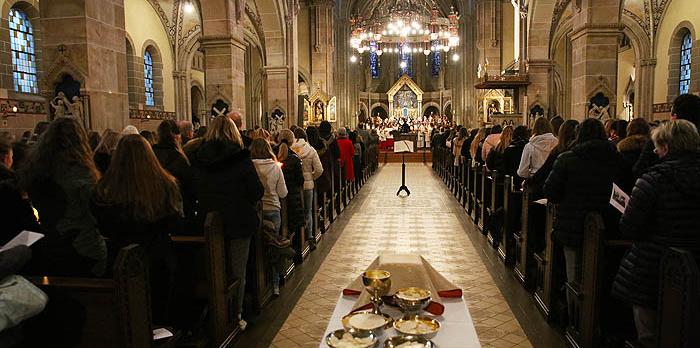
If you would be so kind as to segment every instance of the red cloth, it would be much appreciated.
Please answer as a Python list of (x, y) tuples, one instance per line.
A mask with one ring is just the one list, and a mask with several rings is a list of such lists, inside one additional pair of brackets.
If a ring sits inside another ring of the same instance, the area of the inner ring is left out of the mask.
[(355, 151), (354, 146), (350, 140), (346, 138), (339, 138), (337, 141), (340, 151), (340, 159), (345, 169), (346, 174), (345, 179), (349, 181), (355, 181), (354, 171), (353, 158)]

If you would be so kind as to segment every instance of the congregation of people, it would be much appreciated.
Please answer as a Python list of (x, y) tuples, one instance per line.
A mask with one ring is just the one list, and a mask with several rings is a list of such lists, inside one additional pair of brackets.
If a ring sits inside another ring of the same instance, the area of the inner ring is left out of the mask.
[[(700, 190), (700, 136), (700, 97), (686, 94), (678, 97), (673, 103), (672, 120), (648, 123), (644, 118), (602, 121), (591, 118), (581, 121), (539, 117), (530, 128), (522, 125), (502, 127), (498, 125), (469, 129), (461, 126), (441, 128), (433, 133), (431, 143), (453, 155), (456, 174), (463, 163), (485, 168), (483, 172), (512, 178), (514, 186), (528, 193), (532, 201), (544, 198), (555, 206), (552, 233), (553, 242), (563, 251), (565, 281), (576, 282), (582, 271), (582, 249), (585, 236), (584, 220), (588, 212), (598, 212), (603, 218), (607, 238), (632, 240), (632, 247), (623, 255), (618, 270), (611, 270), (613, 279), (610, 286), (604, 290), (610, 297), (632, 309), (628, 318), (636, 329), (636, 347), (656, 347), (659, 283), (659, 272), (663, 251), (671, 246), (692, 252), (696, 261), (700, 260), (700, 201), (698, 197)], [(614, 185), (630, 196), (623, 213), (616, 210), (610, 203)], [(493, 219), (484, 221), (484, 229), (495, 228), (499, 222)], [(567, 305), (571, 307), (570, 291), (564, 290)], [(569, 308), (569, 320), (575, 320)]]
[[(65, 117), (38, 124), (33, 133), (27, 132), (18, 140), (7, 134), (0, 135), (0, 219), (3, 223), (0, 245), (5, 244), (23, 230), (40, 232), (45, 236), (31, 247), (19, 246), (0, 253), (0, 278), (13, 274), (70, 277), (110, 277), (116, 254), (121, 248), (136, 243), (144, 249), (148, 266), (153, 325), (178, 329), (183, 314), (177, 308), (186, 307), (177, 296), (182, 285), (177, 276), (182, 269), (190, 266), (177, 259), (171, 237), (179, 235), (201, 235), (208, 212), (221, 212), (227, 246), (227, 266), (237, 283), (234, 311), (240, 329), (245, 331), (244, 302), (246, 294), (246, 275), (253, 237), (261, 228), (276, 246), (290, 246), (292, 235), (282, 235), (282, 201), (286, 208), (286, 227), (295, 234), (304, 233), (312, 251), (316, 248), (313, 198), (330, 197), (333, 183), (343, 182), (358, 189), (367, 161), (364, 151), (375, 146), (377, 139), (364, 130), (335, 129), (327, 122), (305, 128), (294, 126), (271, 134), (264, 128), (242, 131), (242, 115), (233, 111), (227, 116), (218, 116), (196, 130), (189, 121), (163, 120), (155, 133), (128, 125), (123, 130), (87, 131), (75, 118)], [(5, 322), (0, 334), (0, 347), (20, 346), (41, 338), (23, 333), (32, 322), (31, 318), (26, 324)], [(279, 296), (283, 262), (299, 255), (287, 248), (272, 265), (273, 294)], [(67, 312), (51, 314), (52, 298), (43, 313), (69, 321)], [(319, 209), (329, 209), (324, 200)]]

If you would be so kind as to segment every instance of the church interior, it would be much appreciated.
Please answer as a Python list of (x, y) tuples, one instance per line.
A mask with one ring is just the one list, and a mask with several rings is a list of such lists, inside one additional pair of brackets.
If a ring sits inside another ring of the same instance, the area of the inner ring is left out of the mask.
[(251, 348), (476, 348), (480, 347), (605, 348), (700, 347), (700, 31), (700, 4), (695, 0), (0, 0), (0, 313), (0, 347)]

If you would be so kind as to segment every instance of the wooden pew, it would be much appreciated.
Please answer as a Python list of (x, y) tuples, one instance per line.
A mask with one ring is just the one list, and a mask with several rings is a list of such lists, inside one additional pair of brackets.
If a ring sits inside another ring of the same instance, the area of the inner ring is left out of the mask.
[(503, 198), (504, 218), (503, 227), (501, 235), (501, 240), (498, 246), (498, 251), (500, 259), (507, 265), (512, 265), (515, 261), (517, 255), (515, 245), (515, 233), (519, 231), (520, 221), (520, 215), (522, 212), (522, 192), (515, 187), (514, 177), (506, 175), (503, 181)]
[(529, 207), (532, 202), (530, 195), (526, 190), (521, 190), (522, 194), (521, 206), (522, 210), (520, 217), (520, 225), (512, 226), (518, 229), (513, 234), (515, 245), (515, 257), (514, 272), (517, 278), (526, 289), (531, 290), (534, 283), (534, 273), (532, 265), (534, 261), (532, 253), (533, 248), (528, 238), (530, 233), (529, 229), (530, 211)]
[(555, 205), (549, 202), (546, 206), (546, 217), (544, 229), (544, 246), (543, 250), (536, 250), (533, 254), (536, 267), (534, 286), (535, 284), (533, 296), (538, 307), (545, 317), (549, 320), (554, 301), (554, 293), (553, 272), (556, 267), (563, 267), (564, 265), (555, 264), (554, 252), (555, 246), (552, 240), (553, 226), (555, 210)]
[[(135, 244), (123, 248), (118, 252), (113, 269), (113, 279), (40, 276), (26, 277), (48, 294), (50, 301), (59, 301), (76, 305), (75, 311), (84, 310), (85, 317), (83, 329), (77, 347), (111, 347), (144, 348), (153, 346), (147, 262), (140, 247)], [(40, 334), (50, 332), (51, 328), (31, 333)], [(39, 321), (44, 313), (33, 319)], [(58, 325), (58, 323), (52, 322), (46, 325)]]
[[(497, 210), (503, 207), (503, 177), (498, 172), (494, 170), (487, 176), (487, 186), (489, 189), (486, 193), (488, 197), (488, 202), (486, 210), (486, 215), (488, 216), (492, 226), (494, 226), (493, 221)], [(487, 238), (490, 244), (497, 250), (501, 240), (500, 234), (503, 232), (499, 229), (494, 231), (492, 228), (488, 228)]]
[(473, 163), (471, 159), (468, 164), (467, 189), (467, 200), (466, 207), (468, 215), (475, 221), (475, 216), (474, 212), (476, 207), (476, 199), (475, 195), (476, 183), (475, 179), (476, 173), (476, 168)]
[(668, 248), (661, 263), (658, 315), (658, 347), (676, 347), (683, 348), (700, 347), (700, 297), (700, 273), (697, 262), (689, 251), (676, 248)]
[(627, 240), (607, 240), (605, 233), (605, 227), (602, 216), (597, 213), (588, 213), (585, 218), (584, 229), (584, 238), (581, 256), (582, 267), (581, 274), (576, 277), (581, 280), (572, 283), (567, 282), (566, 287), (572, 299), (572, 307), (569, 312), (573, 314), (565, 333), (565, 341), (573, 347), (590, 348), (599, 347), (602, 341), (603, 330), (600, 322), (611, 309), (603, 305), (609, 295), (609, 284), (605, 284), (608, 277), (607, 272), (616, 272), (619, 266), (609, 258), (613, 253), (622, 254), (631, 247), (632, 242)]
[(466, 159), (462, 164), (462, 174), (460, 182), (461, 189), (460, 194), (460, 205), (466, 209), (468, 202), (468, 191), (470, 170), (470, 160)]
[(472, 219), (473, 219), (475, 225), (479, 228), (482, 222), (483, 206), (482, 187), (483, 189), (483, 169), (481, 165), (477, 163), (473, 171), (473, 183), (472, 185), (473, 189), (471, 194), (473, 205)]

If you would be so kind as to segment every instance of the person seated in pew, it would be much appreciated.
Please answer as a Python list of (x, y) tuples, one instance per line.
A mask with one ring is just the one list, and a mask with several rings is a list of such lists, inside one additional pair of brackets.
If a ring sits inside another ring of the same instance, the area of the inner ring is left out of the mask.
[(127, 135), (120, 140), (112, 160), (114, 165), (110, 167), (97, 185), (91, 203), (91, 208), (102, 234), (110, 239), (112, 244), (110, 249), (117, 250), (134, 243), (142, 246), (148, 258), (153, 322), (162, 325), (169, 323), (169, 309), (173, 295), (176, 260), (170, 238), (170, 234), (182, 233), (183, 215), (182, 200), (177, 180), (160, 165), (148, 141), (140, 135)]
[(296, 153), (291, 148), (295, 141), (294, 133), (288, 129), (281, 129), (277, 138), (279, 144), (277, 150), (277, 160), (282, 163), (282, 170), (287, 190), (287, 227), (290, 232), (295, 234), (300, 233), (301, 229), (305, 224), (305, 215), (303, 197), (304, 174), (302, 166), (302, 161)]
[(95, 219), (90, 211), (90, 198), (100, 175), (93, 161), (87, 138), (87, 134), (82, 125), (73, 118), (58, 118), (51, 123), (46, 131), (39, 139), (20, 175), (21, 187), (26, 190), (39, 215), (40, 232), (46, 236), (34, 245), (36, 267), (33, 271), (59, 276), (101, 276), (105, 272), (107, 253), (105, 241), (98, 231)]
[(152, 149), (161, 166), (171, 175), (177, 179), (180, 189), (181, 196), (183, 201), (183, 209), (186, 227), (185, 233), (201, 233), (200, 229), (203, 225), (203, 221), (196, 216), (196, 199), (193, 184), (193, 173), (188, 159), (182, 150), (180, 138), (181, 137), (180, 128), (174, 120), (164, 120), (160, 124), (157, 130), (157, 143), (153, 145)]
[[(321, 178), (324, 172), (324, 168), (321, 162), (317, 149), (307, 141), (309, 137), (301, 127), (294, 130), (296, 141), (292, 146), (292, 150), (302, 159), (302, 164), (304, 183), (303, 182), (304, 196), (305, 228), (306, 238), (309, 242), (310, 246), (312, 250), (316, 249), (316, 242), (313, 233), (313, 205), (315, 181)], [(315, 142), (320, 147), (319, 151), (325, 149), (324, 143), (318, 141), (318, 133), (314, 126), (315, 134)]]
[[(555, 161), (551, 172), (544, 185), (544, 196), (552, 203), (556, 204), (552, 237), (554, 241), (562, 246), (564, 251), (567, 282), (572, 283), (577, 282), (581, 264), (580, 255), (583, 242), (584, 218), (588, 212), (599, 212), (606, 218), (613, 182), (619, 171), (619, 156), (613, 145), (608, 141), (603, 124), (598, 119), (587, 119), (579, 125), (576, 138), (569, 150), (562, 153)], [(567, 301), (571, 309), (572, 299), (568, 298)]]
[[(285, 198), (288, 193), (283, 172), (281, 166), (272, 150), (270, 144), (263, 138), (255, 138), (251, 146), (251, 156), (260, 180), (264, 189), (264, 194), (262, 198), (263, 206), (263, 220), (268, 221), (273, 223), (275, 232), (279, 235), (281, 226), (281, 206), (280, 199)], [(273, 292), (275, 296), (279, 295), (280, 270), (273, 266), (272, 268)]]
[(93, 159), (99, 171), (103, 174), (108, 169), (111, 159), (111, 157), (121, 137), (121, 133), (108, 129), (103, 132), (102, 138), (100, 142), (97, 146), (94, 151)]
[(504, 152), (510, 145), (512, 141), (513, 137), (513, 126), (506, 126), (503, 130), (500, 137), (497, 145), (490, 150), (486, 158), (486, 165), (488, 170), (492, 171), (496, 171), (502, 175), (504, 170), (505, 165), (504, 160)]
[(26, 194), (18, 186), (18, 179), (13, 168), (13, 145), (8, 137), (0, 137), (0, 219), (3, 227), (0, 233), (0, 245), (3, 245), (12, 239), (20, 232), (24, 230), (39, 231), (39, 225), (33, 213), (33, 210)]
[(497, 124), (489, 129), (489, 135), (485, 138), (482, 145), (481, 154), (481, 158), (485, 161), (491, 149), (496, 147), (499, 142), (501, 135), (503, 129), (502, 126)]
[(481, 149), (483, 142), (486, 137), (487, 133), (487, 129), (482, 127), (478, 131), (472, 141), (470, 145), (470, 157), (472, 160), (472, 165), (475, 166), (478, 164), (483, 164), (484, 162), (481, 156)]
[(542, 191), (544, 184), (552, 169), (555, 160), (564, 152), (569, 150), (576, 137), (576, 130), (579, 123), (577, 120), (567, 120), (559, 127), (558, 140), (558, 145), (551, 151), (543, 165), (537, 171), (535, 174), (524, 182), (524, 186), (527, 188), (531, 195), (535, 200), (544, 196)]
[(519, 176), (526, 179), (532, 177), (541, 167), (545, 162), (551, 151), (555, 148), (558, 143), (558, 139), (552, 134), (552, 126), (549, 120), (545, 117), (539, 117), (535, 120), (532, 132), (533, 134), (528, 143), (525, 147), (522, 156), (519, 167), (517, 172)]
[(677, 247), (690, 251), (696, 260), (700, 260), (700, 220), (697, 216), (700, 212), (700, 137), (696, 128), (691, 122), (684, 120), (674, 120), (663, 124), (653, 131), (652, 140), (661, 162), (653, 166), (637, 180), (620, 222), (620, 230), (623, 236), (631, 238), (634, 242), (632, 248), (625, 256), (620, 266), (612, 288), (612, 294), (632, 305), (638, 338), (637, 347), (656, 347), (657, 325), (656, 321), (659, 289), (659, 271), (664, 250), (670, 247)]
[(650, 127), (647, 121), (642, 118), (636, 118), (629, 123), (627, 127), (627, 137), (617, 143), (617, 148), (621, 156), (623, 166), (621, 176), (618, 184), (622, 190), (630, 194), (638, 177), (634, 175), (633, 170), (634, 165), (638, 160), (645, 145), (650, 139)]
[(517, 172), (524, 148), (528, 141), (529, 133), (527, 127), (520, 125), (513, 129), (512, 134), (512, 139), (510, 143), (503, 151), (503, 160), (502, 171), (503, 175), (507, 175), (513, 177), (515, 181), (516, 187), (520, 187), (520, 178), (517, 174)]
[(242, 317), (245, 289), (247, 264), (252, 236), (256, 233), (260, 225), (258, 217), (257, 206), (263, 196), (264, 190), (250, 156), (250, 151), (245, 148), (237, 127), (229, 117), (219, 115), (209, 124), (205, 136), (188, 142), (191, 152), (190, 161), (194, 170), (195, 188), (199, 204), (200, 213), (205, 217), (207, 213), (217, 211), (222, 213), (227, 242), (231, 274), (234, 278), (239, 280), (236, 299), (234, 316), (238, 319), (241, 330), (245, 330), (247, 323)]
[(460, 166), (463, 162), (462, 154), (462, 150), (468, 138), (468, 130), (465, 128), (461, 128), (457, 136), (453, 142), (453, 147), (452, 152), (454, 156), (454, 161), (453, 165), (457, 167)]

